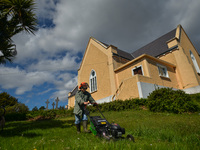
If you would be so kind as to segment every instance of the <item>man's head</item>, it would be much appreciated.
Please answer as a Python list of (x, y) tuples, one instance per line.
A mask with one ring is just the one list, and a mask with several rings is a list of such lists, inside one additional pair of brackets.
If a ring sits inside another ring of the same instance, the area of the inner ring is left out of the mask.
[(90, 88), (89, 87), (88, 83), (84, 82), (82, 82), (79, 87), (80, 90), (84, 92), (88, 89), (86, 88)]

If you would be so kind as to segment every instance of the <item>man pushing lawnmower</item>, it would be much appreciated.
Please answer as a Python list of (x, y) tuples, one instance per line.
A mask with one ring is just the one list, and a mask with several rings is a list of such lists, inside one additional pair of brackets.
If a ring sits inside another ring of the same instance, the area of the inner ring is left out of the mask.
[(90, 93), (86, 91), (89, 86), (86, 82), (82, 82), (79, 87), (80, 90), (78, 90), (75, 96), (75, 105), (73, 113), (75, 114), (75, 124), (77, 129), (77, 133), (80, 133), (81, 131), (81, 129), (80, 124), (82, 120), (83, 122), (83, 126), (84, 132), (89, 133), (91, 133), (91, 131), (87, 130), (87, 123), (88, 119), (85, 111), (85, 107), (90, 103), (94, 104), (92, 105), (97, 105), (96, 101), (93, 99)]
[[(89, 87), (87, 83), (83, 82), (82, 82), (79, 87), (80, 90), (78, 91), (77, 92), (75, 96), (75, 105), (74, 109), (75, 119), (75, 124), (77, 128), (77, 133), (81, 133), (80, 126), (81, 121), (83, 121), (83, 124), (84, 132), (89, 133), (92, 131), (93, 134), (104, 138), (108, 140), (113, 139), (119, 139), (124, 137), (122, 135), (126, 134), (125, 133), (125, 129), (119, 126), (118, 124), (114, 123), (109, 123), (105, 117), (102, 113), (94, 99), (92, 98), (91, 94), (86, 91), (88, 87)], [(89, 104), (93, 104), (93, 106), (97, 106), (97, 108), (103, 117), (102, 119), (100, 116), (90, 116), (90, 112), (86, 109), (86, 106)], [(90, 120), (90, 127), (91, 131), (88, 131), (87, 128), (87, 123), (88, 117), (86, 116), (89, 116)], [(126, 138), (129, 140), (134, 142), (134, 138), (132, 135), (128, 134)]]

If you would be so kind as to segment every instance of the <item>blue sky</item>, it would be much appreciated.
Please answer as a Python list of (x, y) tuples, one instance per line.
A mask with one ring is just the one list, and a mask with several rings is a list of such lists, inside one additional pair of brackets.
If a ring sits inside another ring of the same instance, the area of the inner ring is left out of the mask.
[(63, 106), (67, 104), (67, 98), (68, 92), (72, 90), (77, 84), (77, 72), (89, 39), (93, 35), (97, 40), (114, 45), (123, 50), (128, 52), (132, 52), (175, 28), (180, 24), (182, 25), (197, 50), (200, 52), (200, 22), (199, 18), (200, 10), (200, 0), (170, 0), (166, 1), (150, 0), (89, 0), (36, 0), (36, 13), (39, 24), (39, 29), (33, 36), (25, 33), (21, 33), (12, 38), (17, 46), (18, 54), (14, 60), (13, 64), (0, 65), (0, 92), (7, 92), (18, 99), (18, 101), (26, 104), (30, 110), (34, 107), (46, 106), (45, 102), (48, 98), (50, 102), (49, 108), (52, 108), (52, 102), (59, 96), (59, 106)]

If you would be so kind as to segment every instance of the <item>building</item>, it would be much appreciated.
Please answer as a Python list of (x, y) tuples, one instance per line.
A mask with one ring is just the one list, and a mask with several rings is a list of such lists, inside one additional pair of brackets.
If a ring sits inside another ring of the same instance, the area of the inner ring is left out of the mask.
[[(145, 98), (158, 87), (167, 87), (184, 90), (187, 93), (200, 93), (200, 59), (198, 53), (181, 25), (178, 25), (175, 29), (171, 31), (150, 43), (136, 51), (129, 53), (123, 51), (112, 45), (108, 45), (99, 41), (92, 37), (90, 38), (78, 72), (78, 85), (82, 82), (88, 82), (90, 87), (89, 91), (97, 103), (109, 102), (118, 99), (124, 100), (131, 98)], [(74, 106), (75, 94), (78, 89), (77, 85), (68, 95), (68, 102), (69, 108)]]

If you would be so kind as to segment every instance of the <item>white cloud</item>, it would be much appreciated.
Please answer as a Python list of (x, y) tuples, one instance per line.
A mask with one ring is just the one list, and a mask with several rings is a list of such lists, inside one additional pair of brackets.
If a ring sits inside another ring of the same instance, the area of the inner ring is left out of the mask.
[[(93, 36), (103, 42), (117, 46), (123, 50), (131, 52), (175, 28), (178, 24), (182, 24), (185, 29), (191, 31), (196, 31), (200, 23), (198, 17), (199, 11), (198, 7), (200, 3), (198, 0), (186, 1), (188, 0), (168, 1), (159, 1), (154, 0), (150, 1), (140, 1), (136, 0), (129, 2), (125, 2), (117, 0), (104, 0), (100, 1), (88, 0), (80, 1), (82, 0), (62, 0), (58, 1), (48, 0), (43, 1), (37, 1), (39, 6), (37, 12), (39, 17), (49, 18), (50, 17), (55, 25), (53, 28), (41, 28), (36, 32), (36, 36), (23, 34), (18, 35), (13, 39), (17, 43), (18, 55), (16, 61), (18, 63), (25, 63), (33, 59), (38, 61), (47, 59), (57, 55), (59, 53), (65, 53), (76, 54), (79, 52), (84, 52), (85, 49), (90, 36)], [(198, 33), (193, 32), (195, 39), (197, 38)]]
[[(76, 87), (77, 83), (77, 76), (71, 77), (69, 78), (71, 79), (68, 79), (69, 75), (70, 74), (66, 75), (63, 79), (62, 77), (63, 81), (56, 81), (58, 82), (54, 84), (58, 86), (57, 87), (58, 91), (54, 92), (51, 97), (51, 98), (55, 99), (56, 97), (60, 97), (58, 98), (62, 101), (66, 101), (68, 97), (68, 93), (73, 89)], [(67, 82), (64, 81), (68, 80), (67, 81)]]
[(38, 72), (40, 71), (34, 72), (27, 72), (18, 68), (19, 67), (14, 68), (4, 67), (5, 66), (0, 66), (0, 70), (1, 74), (0, 73), (1, 78), (0, 79), (1, 87), (5, 89), (16, 89), (16, 94), (18, 95), (23, 94), (27, 91), (31, 91), (33, 87), (33, 86), (37, 86), (41, 85), (46, 82), (51, 82), (55, 79), (54, 78), (50, 73), (46, 72)]
[(63, 58), (57, 59), (53, 60), (55, 59), (46, 59), (38, 61), (38, 63), (37, 64), (33, 64), (28, 67), (29, 70), (33, 70), (46, 71), (53, 72), (62, 71), (66, 71), (77, 70), (79, 66), (80, 65), (76, 62), (77, 56), (71, 56), (67, 53)]

